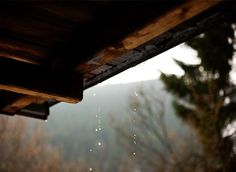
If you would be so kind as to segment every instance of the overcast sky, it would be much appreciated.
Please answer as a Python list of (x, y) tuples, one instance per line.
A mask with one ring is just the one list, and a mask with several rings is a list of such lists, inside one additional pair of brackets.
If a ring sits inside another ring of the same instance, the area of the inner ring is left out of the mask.
[(141, 81), (147, 80), (158, 79), (160, 75), (160, 74), (159, 70), (166, 73), (170, 74), (183, 75), (183, 72), (181, 68), (174, 62), (174, 58), (178, 60), (184, 61), (185, 63), (192, 64), (196, 64), (200, 63), (199, 59), (197, 57), (197, 52), (184, 44), (181, 44), (161, 54), (156, 56), (151, 59), (140, 64), (121, 73), (107, 80), (100, 84), (101, 85), (111, 84), (126, 83)]

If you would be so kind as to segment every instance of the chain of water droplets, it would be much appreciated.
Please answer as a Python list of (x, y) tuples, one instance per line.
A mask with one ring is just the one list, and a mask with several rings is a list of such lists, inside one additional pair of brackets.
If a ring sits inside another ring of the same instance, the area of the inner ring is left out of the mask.
[[(96, 117), (97, 125), (99, 125), (95, 128), (95, 132), (103, 131), (102, 130), (101, 121), (101, 109), (99, 105), (98, 110), (98, 114), (97, 112)], [(102, 142), (99, 140), (97, 143), (98, 146), (101, 147), (102, 147)], [(90, 147), (89, 152), (93, 152), (93, 149), (91, 148)], [(89, 171), (93, 171), (93, 168), (91, 167), (90, 166)], [(96, 93), (93, 93), (94, 98), (96, 95)], [(101, 139), (100, 137), (99, 139)]]
[[(96, 114), (97, 122), (98, 120), (97, 124), (98, 126), (95, 130), (96, 132), (100, 132), (102, 130), (101, 123), (101, 109), (102, 108), (98, 107), (98, 114)], [(102, 146), (102, 145), (101, 141), (98, 141), (98, 146)]]
[[(135, 148), (137, 144), (136, 135), (137, 137), (135, 129), (136, 118), (137, 112), (137, 107), (133, 107), (132, 113), (133, 111), (132, 117), (132, 121), (133, 125), (131, 126), (133, 126), (132, 131), (133, 132), (132, 135), (133, 139), (132, 137), (133, 141), (134, 147)], [(135, 98), (138, 97), (138, 93), (136, 91), (134, 92)], [(133, 156), (137, 155), (136, 154), (135, 149), (132, 153)]]

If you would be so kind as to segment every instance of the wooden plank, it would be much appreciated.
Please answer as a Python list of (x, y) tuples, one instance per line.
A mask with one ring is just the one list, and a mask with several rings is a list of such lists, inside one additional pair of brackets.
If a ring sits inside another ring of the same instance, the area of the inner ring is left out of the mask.
[(219, 3), (221, 0), (191, 0), (178, 7), (171, 11), (170, 11), (154, 20), (154, 21), (143, 28), (137, 31), (130, 35), (122, 41), (124, 48), (124, 49), (131, 50), (160, 35), (172, 28), (199, 14), (202, 12)]
[(44, 103), (45, 104), (31, 104), (25, 108), (22, 109), (15, 114), (16, 115), (24, 116), (38, 119), (45, 120), (48, 118), (49, 112), (49, 108), (48, 104)]
[(14, 114), (23, 108), (24, 108), (32, 103), (37, 103), (41, 104), (47, 100), (39, 97), (38, 97), (23, 95), (19, 97), (12, 100), (13, 101), (8, 102), (8, 104), (4, 107), (2, 107), (2, 111), (5, 112), (12, 114)]
[(71, 103), (76, 103), (82, 100), (83, 87), (83, 78), (81, 75), (70, 72), (60, 71), (56, 71), (36, 65), (28, 64), (7, 59), (0, 59), (0, 90), (5, 90), (37, 97), (41, 97), (45, 99), (54, 99), (58, 101), (66, 102)]
[(0, 15), (0, 30), (2, 34), (13, 36), (29, 42), (32, 42), (36, 44), (41, 45), (45, 47), (52, 47), (54, 46), (56, 42), (60, 42), (61, 41), (63, 42), (69, 39), (70, 34), (73, 30), (66, 28), (65, 28), (48, 23), (42, 21), (19, 15), (20, 16)]
[[(96, 59), (96, 64), (92, 68), (90, 64), (79, 64), (76, 69), (77, 70), (83, 73), (91, 72), (100, 66), (108, 63), (126, 53), (134, 49), (155, 38), (184, 22), (214, 6), (220, 3), (221, 0), (189, 0), (173, 9), (160, 16), (142, 28), (134, 32), (126, 37), (120, 42), (116, 45), (112, 45), (97, 53), (94, 57), (100, 57)], [(89, 78), (84, 78), (87, 79)]]
[(48, 49), (44, 48), (31, 44), (20, 41), (14, 40), (15, 39), (5, 38), (5, 37), (1, 35), (0, 38), (0, 56), (3, 58), (8, 58), (24, 62), (34, 64), (40, 64), (47, 60), (46, 59), (48, 55)]
[[(216, 26), (225, 22), (230, 22), (233, 18), (235, 16), (236, 6), (235, 4), (229, 3), (225, 1), (221, 3), (195, 17), (191, 18), (191, 19), (169, 30), (163, 34), (140, 46), (117, 58), (113, 58), (109, 64), (113, 66), (112, 68), (95, 75), (91, 76), (85, 76), (84, 90), (95, 85), (127, 69), (145, 61), (171, 48), (192, 38)], [(93, 58), (90, 62), (90, 64), (95, 64), (99, 67), (99, 57)]]

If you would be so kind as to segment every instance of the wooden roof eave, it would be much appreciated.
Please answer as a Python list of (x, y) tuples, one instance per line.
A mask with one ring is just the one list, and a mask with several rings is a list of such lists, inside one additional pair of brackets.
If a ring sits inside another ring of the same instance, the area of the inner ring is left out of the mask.
[[(116, 45), (112, 45), (100, 51), (92, 58), (85, 63), (76, 65), (75, 72), (79, 74), (77, 77), (77, 81), (71, 81), (72, 84), (79, 83), (83, 83), (81, 75), (81, 72), (84, 77), (84, 86), (81, 86), (74, 91), (78, 93), (84, 89), (86, 89), (120, 72), (126, 69), (152, 57), (196, 35), (217, 24), (225, 21), (231, 15), (233, 7), (221, 1), (216, 1), (208, 0), (204, 1), (200, 0), (191, 0), (167, 12), (142, 28), (127, 36)], [(71, 103), (80, 101), (82, 96), (74, 99), (65, 95), (68, 93), (55, 95), (55, 91), (52, 86), (50, 91), (43, 92), (42, 88), (31, 88), (29, 89), (27, 85), (18, 87), (18, 83), (7, 83), (1, 84), (0, 82), (0, 89), (28, 95), (23, 95), (2, 108), (6, 112), (12, 114), (18, 113), (23, 114), (27, 112), (27, 108), (32, 104), (41, 104), (45, 102), (51, 106), (56, 103), (62, 101)], [(13, 55), (9, 53), (6, 57), (23, 61), (29, 63), (38, 64), (38, 61), (27, 61), (26, 54)], [(29, 54), (35, 53), (39, 52), (32, 52), (29, 48)], [(10, 49), (17, 49), (17, 45), (16, 48), (10, 46)], [(51, 76), (44, 81), (49, 81)], [(19, 66), (17, 67), (21, 68), (23, 67)], [(45, 73), (46, 78), (48, 77)]]

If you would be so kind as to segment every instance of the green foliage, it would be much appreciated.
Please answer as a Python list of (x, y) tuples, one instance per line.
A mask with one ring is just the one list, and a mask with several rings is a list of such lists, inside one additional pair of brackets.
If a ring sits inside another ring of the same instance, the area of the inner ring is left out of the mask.
[(232, 66), (230, 63), (232, 59), (234, 52), (233, 44), (234, 40), (234, 31), (231, 26), (231, 24), (225, 23), (187, 42), (189, 46), (196, 50), (201, 63), (197, 65), (190, 65), (176, 60), (176, 62), (183, 70), (185, 74), (179, 78), (174, 75), (167, 75), (162, 72), (161, 79), (165, 83), (166, 89), (176, 96), (176, 100), (173, 104), (177, 114), (184, 121), (192, 126), (195, 130), (199, 137), (199, 139), (203, 146), (204, 151), (208, 159), (209, 171), (224, 171), (230, 168), (229, 162), (231, 161), (233, 150), (232, 140), (227, 137), (223, 137), (223, 133), (226, 126), (228, 124), (234, 120), (236, 116), (235, 95), (235, 86), (230, 80), (229, 76)]
[[(187, 44), (198, 52), (198, 55), (201, 59), (201, 65), (207, 70), (205, 71), (214, 72), (219, 72), (222, 76), (226, 76), (228, 75), (231, 68), (230, 64), (228, 63), (231, 58), (232, 60), (233, 52), (233, 47), (231, 43), (230, 45), (228, 41), (229, 39), (233, 40), (234, 38), (234, 32), (231, 26), (231, 24), (226, 23), (222, 25), (217, 27), (218, 28), (213, 29), (208, 32), (204, 33), (204, 35), (193, 39), (187, 42)], [(224, 79), (227, 80), (227, 78)]]
[[(179, 78), (176, 77), (178, 76), (172, 75), (168, 76), (164, 74), (161, 74), (161, 79), (166, 85), (167, 90), (175, 94), (180, 97), (185, 97), (186, 95), (186, 90), (188, 89), (184, 83), (183, 79)], [(178, 92), (173, 91), (171, 91), (175, 89), (178, 89)]]

